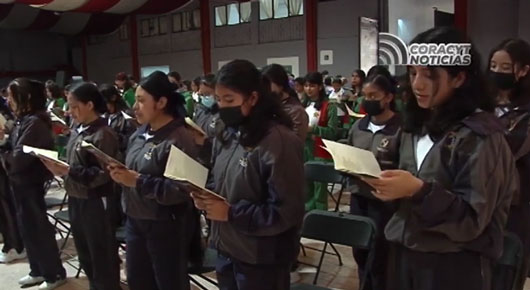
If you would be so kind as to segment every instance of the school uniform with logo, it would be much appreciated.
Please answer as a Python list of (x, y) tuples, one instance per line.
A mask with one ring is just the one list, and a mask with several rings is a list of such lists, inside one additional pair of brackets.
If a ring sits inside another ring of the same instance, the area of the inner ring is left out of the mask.
[(522, 241), (524, 248), (524, 254), (521, 275), (515, 278), (518, 285), (516, 289), (522, 289), (524, 285), (529, 267), (530, 261), (530, 163), (530, 103), (514, 108), (509, 106), (497, 107), (496, 114), (505, 128), (505, 137), (515, 157), (516, 165), (520, 177), (520, 194), (518, 199), (513, 199), (507, 224), (507, 230), (516, 234)]
[(219, 254), (216, 270), (221, 290), (288, 290), (290, 285), (290, 270), (293, 260), (299, 249), (299, 233), (304, 213), (304, 176), (302, 151), (303, 143), (294, 132), (283, 126), (271, 123), (266, 134), (253, 149), (242, 146), (239, 139), (240, 134), (231, 128), (227, 129), (226, 140), (215, 140), (214, 149), (215, 160), (210, 182), (212, 190), (225, 197), (230, 206), (228, 222), (212, 221), (211, 245), (218, 250)]
[(439, 290), (446, 289), (479, 290), (490, 289), (492, 261), (500, 257), (503, 247), (503, 236), (512, 197), (518, 193), (518, 179), (511, 150), (505, 140), (502, 127), (493, 115), (483, 112), (478, 112), (469, 116), (450, 128), (440, 138), (433, 138), (429, 135), (419, 136), (403, 132), (400, 148), (400, 158), (399, 167), (411, 173), (424, 181), (424, 186), (413, 197), (400, 199), (397, 210), (388, 223), (385, 229), (385, 237), (393, 243), (390, 257), (387, 284), (389, 289), (404, 290)]
[[(365, 282), (367, 289), (380, 290), (385, 290), (386, 272), (389, 246), (384, 236), (384, 227), (395, 211), (395, 203), (391, 202), (383, 202), (377, 199), (371, 194), (372, 188), (357, 178), (351, 178), (348, 183), (351, 194), (350, 213), (368, 217), (374, 220), (377, 226), (377, 231), (374, 252), (372, 269), (366, 274), (365, 264), (367, 263), (369, 250), (354, 250), (354, 256), (358, 266), (359, 276), (368, 278)], [(386, 170), (397, 169), (399, 165), (399, 149), (401, 134), (401, 117), (396, 114), (384, 124), (378, 125), (371, 123), (369, 115), (355, 122), (348, 135), (348, 144), (355, 147), (371, 151), (375, 156), (382, 170)]]
[(72, 131), (67, 147), (67, 161), (70, 166), (69, 174), (65, 178), (65, 188), (68, 195), (68, 208), (72, 233), (81, 266), (88, 277), (91, 289), (100, 290), (115, 290), (120, 289), (118, 247), (115, 236), (116, 227), (118, 222), (116, 194), (114, 184), (108, 172), (94, 155), (81, 147), (83, 141), (93, 145), (110, 156), (115, 158), (119, 153), (119, 147), (117, 135), (107, 124), (107, 119), (101, 118), (87, 125), (79, 125)]
[(203, 163), (210, 167), (213, 140), (221, 129), (223, 128), (222, 122), (219, 117), (218, 108), (217, 104), (215, 104), (211, 107), (208, 107), (200, 103), (196, 105), (193, 120), (207, 135), (204, 143), (199, 149), (199, 160)]
[[(332, 158), (326, 150), (322, 148), (323, 144), (322, 139), (337, 140), (338, 129), (340, 126), (340, 121), (337, 112), (337, 104), (326, 100), (320, 104), (320, 107), (315, 107), (315, 103), (311, 103), (305, 110), (309, 118), (309, 127), (313, 129), (308, 134), (305, 144), (304, 153), (304, 161), (309, 161), (314, 160), (331, 162)], [(307, 184), (308, 190), (308, 194), (305, 206), (306, 211), (317, 209), (328, 210), (328, 195), (327, 184), (321, 183), (311, 182)]]
[(188, 270), (188, 262), (199, 263), (201, 251), (199, 215), (192, 202), (189, 191), (178, 182), (164, 177), (164, 173), (172, 144), (193, 158), (197, 158), (197, 149), (192, 135), (185, 127), (184, 119), (176, 119), (156, 131), (151, 131), (147, 125), (143, 125), (130, 138), (126, 159), (126, 167), (141, 174), (135, 187), (124, 187), (122, 196), (124, 209), (127, 216), (126, 229), (127, 255), (126, 259), (128, 282), (131, 290), (182, 290), (189, 289)]

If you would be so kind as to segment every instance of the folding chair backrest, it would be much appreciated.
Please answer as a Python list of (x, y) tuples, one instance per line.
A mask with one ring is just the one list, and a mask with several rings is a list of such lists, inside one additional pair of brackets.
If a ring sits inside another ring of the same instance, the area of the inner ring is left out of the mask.
[(342, 183), (343, 178), (338, 171), (335, 170), (333, 163), (328, 163), (320, 161), (310, 161), (305, 163), (304, 167), (306, 180), (310, 181), (315, 182), (329, 183), (338, 184)]
[(338, 212), (331, 212), (320, 210), (313, 210), (305, 215), (302, 231), (302, 237), (326, 242), (334, 244), (339, 244), (356, 248), (365, 249), (369, 249), (376, 231), (376, 226), (374, 221), (370, 218)]

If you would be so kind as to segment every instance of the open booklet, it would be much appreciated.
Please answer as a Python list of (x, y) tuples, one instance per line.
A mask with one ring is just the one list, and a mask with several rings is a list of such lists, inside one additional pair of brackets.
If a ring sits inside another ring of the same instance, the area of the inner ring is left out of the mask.
[(375, 178), (379, 178), (381, 173), (381, 169), (373, 153), (370, 151), (339, 143), (323, 139), (323, 143), (327, 146), (322, 148), (326, 149), (330, 153), (333, 159), (335, 168), (336, 170), (353, 175)]
[(5, 126), (7, 122), (6, 118), (1, 114), (0, 115), (0, 128), (5, 128)]
[(196, 131), (200, 133), (201, 135), (205, 136), (207, 135), (205, 131), (192, 120), (191, 118), (187, 117), (185, 119), (186, 124)]
[(61, 124), (62, 125), (66, 127), (68, 127), (68, 126), (65, 120), (60, 117), (55, 113), (52, 111), (49, 112), (52, 122), (56, 122)]
[(135, 126), (135, 127), (139, 127), (140, 125), (138, 121), (136, 119), (125, 112), (123, 111), (121, 111), (121, 113), (125, 120), (129, 122)]
[(47, 160), (63, 166), (69, 167), (69, 164), (59, 159), (59, 155), (57, 151), (54, 151), (45, 149), (37, 148), (25, 145), (23, 145), (23, 152), (27, 154), (30, 154), (39, 158)]
[(366, 116), (365, 114), (362, 114), (354, 112), (346, 103), (345, 106), (348, 112), (348, 116), (349, 115), (356, 118), (362, 118)]
[(190, 191), (193, 191), (200, 195), (205, 195), (204, 198), (210, 198), (225, 200), (223, 197), (205, 188), (208, 176), (208, 169), (203, 166), (198, 162), (184, 153), (183, 151), (172, 145), (170, 151), (164, 174), (165, 177), (184, 183), (188, 187)]
[(107, 165), (113, 164), (122, 167), (126, 168), (126, 166), (122, 163), (114, 158), (108, 155), (102, 151), (92, 144), (82, 140), (81, 147), (82, 148), (86, 150), (95, 156), (102, 164)]

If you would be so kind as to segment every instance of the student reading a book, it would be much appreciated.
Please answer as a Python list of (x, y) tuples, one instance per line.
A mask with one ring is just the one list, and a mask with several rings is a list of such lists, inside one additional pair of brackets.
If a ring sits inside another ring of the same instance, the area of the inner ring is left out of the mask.
[(213, 139), (217, 133), (218, 119), (219, 121), (218, 106), (215, 97), (215, 75), (209, 74), (202, 77), (201, 82), (199, 87), (200, 103), (196, 105), (193, 121), (203, 129), (203, 131), (207, 133), (209, 140)]
[(121, 97), (115, 86), (107, 84), (103, 84), (99, 86), (99, 90), (106, 104), (106, 112), (105, 116), (108, 122), (108, 126), (112, 128), (117, 133), (119, 141), (119, 149), (124, 158), (127, 147), (129, 138), (136, 129), (135, 124), (130, 120), (125, 120), (124, 114), (131, 114), (130, 110), (125, 102)]
[(117, 225), (117, 200), (112, 180), (104, 165), (92, 154), (82, 147), (83, 141), (92, 144), (110, 156), (117, 156), (119, 152), (119, 147), (117, 135), (107, 124), (107, 120), (99, 116), (106, 111), (105, 101), (95, 84), (80, 82), (72, 87), (68, 100), (70, 113), (78, 126), (72, 130), (67, 147), (67, 162), (70, 166), (59, 165), (50, 161), (42, 161), (57, 176), (63, 176), (65, 181), (65, 188), (68, 195), (68, 208), (72, 233), (80, 263), (89, 280), (90, 288), (95, 289), (115, 290), (120, 289), (119, 274), (119, 262), (115, 232)]
[(293, 122), (293, 129), (303, 142), (307, 136), (308, 123), (309, 123), (307, 114), (296, 93), (289, 85), (289, 79), (287, 73), (283, 67), (283, 66), (276, 64), (272, 64), (263, 69), (263, 74), (271, 81), (271, 89), (272, 93), (276, 94), (282, 104), (282, 107), (291, 118)]
[(48, 80), (45, 84), (47, 98), (48, 98), (47, 110), (49, 111), (53, 109), (59, 109), (61, 112), (63, 109), (63, 107), (66, 101), (63, 97), (62, 90), (53, 80)]
[[(65, 283), (66, 272), (62, 266), (55, 237), (55, 231), (48, 219), (44, 197), (45, 193), (44, 184), (53, 177), (39, 159), (23, 152), (23, 144), (45, 149), (53, 149), (54, 144), (50, 119), (46, 112), (46, 98), (44, 94), (44, 86), (41, 82), (20, 78), (11, 82), (8, 87), (8, 102), (17, 119), (16, 125), (2, 151), (2, 161), (9, 178), (14, 199), (19, 229), (26, 249), (31, 273), (19, 280), (19, 284), (24, 287), (40, 284), (39, 289), (54, 289)], [(5, 138), (4, 132), (0, 129), (0, 139)]]
[[(157, 289), (162, 290), (180, 290), (189, 289), (188, 270), (189, 262), (198, 263), (201, 255), (199, 216), (198, 212), (194, 207), (188, 191), (181, 183), (164, 177), (165, 170), (172, 144), (193, 158), (197, 158), (197, 150), (193, 137), (185, 125), (184, 99), (177, 93), (175, 85), (170, 83), (164, 73), (157, 71), (140, 82), (136, 92), (135, 115), (142, 126), (131, 136), (126, 158), (126, 168), (110, 166), (112, 179), (123, 186), (123, 201), (126, 215), (127, 269), (128, 283), (131, 290)], [(174, 164), (173, 166), (186, 166), (183, 164)]]
[(227, 127), (226, 133), (215, 139), (214, 150), (215, 161), (211, 176), (212, 190), (227, 199), (225, 200), (205, 197), (193, 192), (195, 204), (199, 209), (206, 211), (207, 216), (212, 222), (211, 245), (219, 251), (216, 269), (219, 288), (225, 290), (288, 290), (290, 285), (290, 268), (299, 248), (299, 232), (304, 212), (304, 178), (302, 149), (304, 144), (292, 130), (292, 121), (282, 108), (277, 98), (271, 94), (269, 80), (262, 75), (252, 63), (244, 60), (235, 60), (222, 67), (217, 76), (216, 93), (220, 109), (220, 116)]
[[(530, 44), (520, 39), (507, 39), (494, 48), (490, 56), (489, 77), (494, 85), (493, 92), (497, 99), (495, 113), (500, 119), (506, 129), (506, 137), (516, 160), (516, 166), (520, 177), (520, 200), (513, 200), (506, 228), (519, 236), (524, 246), (524, 254), (522, 270), (517, 280), (517, 289), (523, 289), (528, 271), (530, 260), (530, 177), (530, 126)], [(513, 272), (513, 269), (506, 269)]]
[[(399, 160), (399, 149), (401, 133), (401, 118), (394, 111), (394, 97), (396, 90), (396, 83), (390, 78), (389, 73), (373, 75), (365, 83), (363, 89), (364, 98), (363, 103), (367, 116), (355, 122), (348, 133), (348, 144), (352, 146), (373, 152), (382, 170), (397, 169)], [(373, 255), (374, 259), (371, 269), (367, 274), (365, 266), (367, 262), (369, 250), (354, 249), (354, 257), (358, 267), (359, 277), (366, 277), (368, 281), (359, 281), (366, 284), (367, 289), (380, 290), (386, 290), (386, 268), (389, 246), (384, 236), (384, 227), (395, 211), (395, 204), (382, 202), (371, 194), (371, 187), (356, 177), (349, 181), (351, 194), (350, 213), (357, 215), (366, 216), (374, 220), (377, 226), (377, 231)]]
[[(337, 112), (337, 104), (328, 101), (324, 89), (322, 75), (316, 71), (308, 74), (305, 78), (305, 90), (306, 94), (310, 100), (309, 106), (305, 108), (309, 119), (308, 135), (306, 139), (304, 153), (304, 161), (312, 160), (331, 161), (331, 157), (327, 151), (323, 147), (322, 138), (330, 140), (336, 140), (338, 136), (340, 121)], [(327, 184), (310, 182), (307, 186), (307, 200), (305, 206), (306, 211), (317, 209), (328, 210), (328, 195)]]
[(125, 72), (121, 72), (116, 75), (115, 80), (115, 84), (122, 94), (122, 97), (129, 107), (132, 108), (134, 104), (135, 100), (135, 89), (132, 84), (132, 83)]
[[(485, 92), (479, 56), (472, 44), (469, 50), (470, 63), (452, 66), (409, 66), (408, 71), (414, 98), (407, 103), (402, 140), (400, 147), (399, 170), (384, 170), (379, 179), (364, 179), (374, 187), (373, 195), (384, 201), (396, 201), (400, 205), (385, 228), (385, 236), (392, 244), (387, 283), (392, 289), (431, 290), (444, 289), (469, 290), (490, 289), (492, 261), (500, 257), (503, 249), (503, 233), (512, 197), (517, 194), (519, 184), (512, 154), (503, 134), (504, 129), (492, 113), (494, 104)], [(455, 28), (442, 27), (431, 29), (416, 36), (411, 43), (448, 44), (460, 43), (469, 44), (470, 40)]]
[(8, 264), (9, 263), (26, 258), (27, 254), (17, 225), (17, 220), (15, 204), (11, 190), (8, 177), (3, 167), (0, 167), (0, 234), (2, 235), (4, 244), (0, 253), (0, 263)]

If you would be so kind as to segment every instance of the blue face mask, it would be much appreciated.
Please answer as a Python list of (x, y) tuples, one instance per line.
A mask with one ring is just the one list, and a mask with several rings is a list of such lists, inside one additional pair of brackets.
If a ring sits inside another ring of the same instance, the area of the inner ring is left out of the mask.
[(212, 108), (213, 106), (216, 102), (215, 98), (212, 96), (202, 96), (201, 101), (202, 104), (208, 108)]

